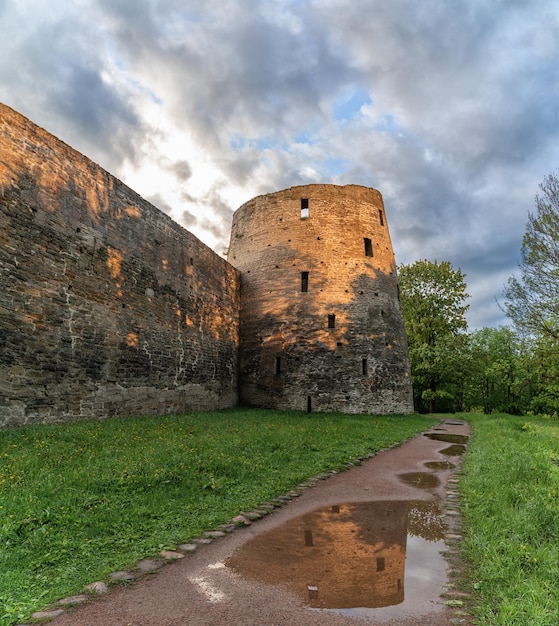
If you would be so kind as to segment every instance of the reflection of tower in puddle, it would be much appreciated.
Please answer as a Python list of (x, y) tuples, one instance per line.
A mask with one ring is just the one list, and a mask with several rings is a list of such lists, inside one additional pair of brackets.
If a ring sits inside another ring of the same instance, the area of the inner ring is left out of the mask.
[(407, 502), (383, 502), (374, 504), (337, 506), (322, 514), (322, 518), (317, 525), (317, 538), (312, 540), (317, 552), (315, 557), (317, 585), (310, 585), (309, 598), (311, 606), (329, 608), (349, 608), (357, 606), (376, 608), (398, 604), (404, 600), (404, 578), (407, 532)]
[[(283, 526), (251, 539), (228, 560), (228, 565), (246, 576), (267, 583), (284, 585), (302, 597), (310, 606), (320, 608), (384, 607), (401, 603), (404, 599), (404, 579), (409, 501), (389, 501), (340, 505), (319, 509), (289, 521)], [(431, 518), (435, 524), (437, 519), (436, 515)]]

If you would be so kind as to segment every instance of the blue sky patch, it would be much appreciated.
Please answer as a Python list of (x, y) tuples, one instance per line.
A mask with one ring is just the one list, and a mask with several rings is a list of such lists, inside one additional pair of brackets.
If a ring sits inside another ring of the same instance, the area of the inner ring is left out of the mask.
[(333, 115), (336, 120), (348, 120), (354, 117), (364, 105), (371, 104), (372, 100), (367, 91), (360, 90), (353, 93), (350, 98), (338, 103), (334, 104), (333, 109)]

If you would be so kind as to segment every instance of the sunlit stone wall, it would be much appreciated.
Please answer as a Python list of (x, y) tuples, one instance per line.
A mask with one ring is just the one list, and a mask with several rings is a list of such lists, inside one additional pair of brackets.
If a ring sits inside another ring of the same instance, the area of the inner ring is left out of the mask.
[(241, 271), (240, 382), (241, 401), (250, 405), (314, 411), (340, 411), (348, 413), (411, 413), (413, 408), (409, 363), (394, 256), (381, 194), (376, 190), (360, 186), (308, 185), (260, 196), (246, 203), (234, 213), (228, 260)]
[(393, 251), (380, 192), (360, 186), (311, 185), (289, 189), (250, 200), (234, 214), (228, 263), (191, 234), (100, 167), (8, 107), (0, 104), (0, 425), (133, 415), (151, 415), (236, 406), (239, 392), (243, 403), (262, 407), (357, 413), (413, 412), (408, 358)]
[(0, 425), (118, 415), (148, 415), (234, 406), (237, 402), (237, 371), (239, 300), (239, 275), (235, 269), (192, 235), (90, 160), (4, 105), (0, 105)]

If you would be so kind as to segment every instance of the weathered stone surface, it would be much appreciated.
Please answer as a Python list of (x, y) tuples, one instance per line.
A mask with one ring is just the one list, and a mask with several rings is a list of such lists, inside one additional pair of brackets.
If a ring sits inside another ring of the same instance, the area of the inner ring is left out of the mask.
[(108, 587), (106, 583), (102, 581), (97, 581), (87, 585), (84, 589), (90, 593), (94, 595), (105, 595), (108, 591)]
[(226, 533), (222, 531), (207, 531), (203, 533), (204, 536), (211, 539), (214, 539), (222, 537), (226, 535)]
[(127, 571), (118, 571), (110, 574), (111, 579), (115, 581), (127, 582), (130, 581), (134, 580), (136, 578), (131, 572)]
[(234, 524), (239, 525), (247, 526), (251, 525), (251, 521), (249, 520), (245, 517), (241, 515), (240, 515), (233, 517), (232, 521)]
[(137, 563), (137, 569), (144, 573), (149, 573), (155, 571), (159, 569), (164, 565), (164, 561), (156, 559), (143, 559)]
[(462, 540), (463, 538), (463, 536), (459, 534), (451, 533), (447, 533), (445, 536), (446, 539), (451, 540)]
[(0, 104), (0, 426), (118, 415), (158, 415), (189, 410), (209, 410), (234, 406), (237, 401), (237, 378), (238, 326), (240, 301), (238, 272), (197, 238), (93, 162), (8, 107)]
[(236, 528), (237, 527), (233, 524), (222, 524), (221, 527), (226, 533), (230, 533), (234, 531)]
[(73, 606), (85, 603), (89, 598), (88, 596), (82, 594), (80, 595), (72, 596), (64, 598), (58, 601), (57, 604), (63, 606)]
[(195, 552), (198, 548), (198, 545), (194, 544), (180, 544), (177, 548), (182, 551), (184, 552), (191, 553)]
[(54, 609), (56, 610), (51, 610), (34, 612), (31, 617), (35, 620), (46, 620), (53, 619), (65, 613), (64, 609)]
[(241, 399), (249, 405), (313, 411), (339, 411), (347, 413), (410, 413), (413, 408), (407, 344), (404, 329), (395, 261), (381, 194), (376, 190), (355, 185), (338, 186), (317, 184), (297, 187), (253, 198), (234, 213), (228, 259), (242, 274), (242, 296), (240, 338)]
[(241, 515), (247, 519), (251, 521), (255, 521), (262, 518), (262, 514), (258, 513), (255, 511), (251, 511), (249, 512), (241, 512)]
[[(240, 396), (246, 404), (264, 407), (357, 413), (413, 412), (408, 357), (392, 246), (380, 192), (362, 186), (308, 185), (261, 196), (243, 205), (234, 215), (228, 263), (182, 227), (99, 166), (8, 107), (0, 103), (0, 426), (129, 415), (156, 415), (233, 407)], [(308, 203), (308, 216), (301, 216), (302, 201)]]
[(160, 556), (169, 561), (185, 558), (183, 553), (176, 551), (166, 550), (159, 552)]

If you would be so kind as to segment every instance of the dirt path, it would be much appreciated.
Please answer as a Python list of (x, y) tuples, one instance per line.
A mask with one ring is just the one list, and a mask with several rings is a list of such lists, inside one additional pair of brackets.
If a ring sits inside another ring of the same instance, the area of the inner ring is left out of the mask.
[[(459, 541), (460, 520), (457, 508), (456, 477), (462, 458), (463, 445), (431, 438), (469, 435), (469, 426), (461, 421), (448, 420), (397, 448), (383, 451), (359, 465), (302, 490), (301, 495), (254, 523), (198, 547), (196, 551), (127, 586), (113, 586), (108, 594), (67, 612), (50, 622), (56, 626), (124, 626), (265, 625), (328, 626), (368, 624), (391, 626), (446, 626), (469, 623), (467, 618), (445, 604), (448, 563), (440, 554)], [(329, 607), (368, 606), (370, 608), (335, 610)]]

